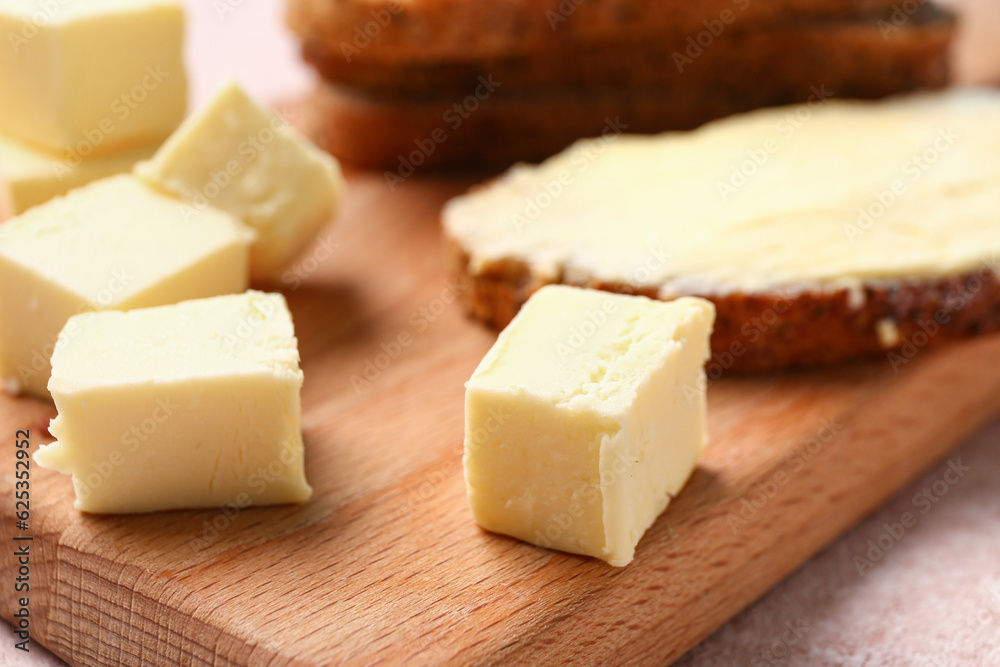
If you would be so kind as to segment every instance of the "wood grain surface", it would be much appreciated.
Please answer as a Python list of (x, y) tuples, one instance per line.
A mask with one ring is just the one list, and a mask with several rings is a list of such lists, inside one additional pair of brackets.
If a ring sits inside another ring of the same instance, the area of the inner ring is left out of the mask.
[(464, 317), (444, 272), (437, 214), (441, 203), (470, 183), (414, 178), (390, 193), (379, 175), (353, 172), (349, 199), (338, 224), (331, 226), (280, 285), (291, 303), (307, 381), (303, 392), (307, 474), (316, 494), (307, 505), (112, 517), (86, 516), (73, 510), (70, 478), (33, 467), (30, 530), (13, 528), (14, 431), (30, 427), (33, 451), (46, 440), (41, 429), (54, 409), (41, 401), (0, 396), (0, 435), (4, 440), (0, 479), (0, 612), (10, 620), (16, 604), (14, 533), (31, 536), (31, 637), (73, 664), (497, 664), (553, 662), (663, 664), (677, 657), (767, 590), (1000, 409), (1000, 336), (916, 354), (895, 373), (885, 358), (832, 371), (721, 379), (709, 387), (711, 445), (688, 486), (641, 541), (633, 564), (620, 570), (595, 560), (543, 550), (477, 529), (466, 503), (461, 464), (464, 383), (496, 335)]

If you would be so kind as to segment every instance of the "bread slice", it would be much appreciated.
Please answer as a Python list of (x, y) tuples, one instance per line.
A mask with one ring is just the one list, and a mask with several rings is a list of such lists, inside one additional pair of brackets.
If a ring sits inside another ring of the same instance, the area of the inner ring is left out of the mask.
[(748, 25), (761, 26), (805, 19), (855, 18), (888, 15), (898, 8), (901, 23), (923, 2), (902, 3), (897, 0), (703, 0), (697, 3), (684, 0), (506, 0), (497, 3), (472, 0), (290, 0), (287, 19), (290, 27), (319, 52), (349, 60), (390, 64), (407, 63), (466, 62), (471, 59), (501, 57), (543, 51), (555, 42), (586, 44), (593, 42), (694, 35), (717, 26)]
[[(596, 136), (610, 130), (644, 133), (691, 129), (713, 119), (761, 107), (821, 100), (832, 94), (842, 97), (876, 98), (910, 90), (943, 86), (948, 78), (948, 46), (953, 30), (953, 19), (947, 17), (911, 23), (885, 37), (874, 23), (843, 23), (819, 28), (726, 34), (682, 72), (675, 67), (669, 47), (632, 47), (613, 57), (579, 55), (588, 68), (566, 68), (564, 63), (549, 70), (543, 60), (535, 68), (515, 58), (500, 77), (476, 69), (433, 73), (431, 69), (382, 68), (381, 75), (360, 66), (356, 77), (363, 86), (321, 82), (314, 101), (314, 135), (318, 144), (348, 163), (385, 169), (388, 179), (404, 178), (417, 169), (458, 167), (504, 168), (518, 161), (537, 161), (558, 152), (580, 137)], [(566, 84), (554, 83), (559, 76), (566, 76)]]
[(448, 203), (442, 217), (452, 265), (471, 313), (495, 326), (504, 326), (528, 296), (544, 284), (562, 283), (667, 299), (689, 294), (710, 299), (718, 309), (712, 364), (721, 370), (754, 371), (834, 363), (880, 351), (898, 366), (929, 345), (1000, 328), (1000, 153), (1000, 90), (959, 90), (876, 102), (830, 101), (821, 106), (762, 110), (712, 123), (694, 132), (645, 137), (612, 136), (582, 142), (539, 166), (518, 166), (499, 179)]
[(355, 57), (349, 62), (341, 54), (331, 55), (310, 41), (303, 44), (303, 55), (326, 80), (383, 95), (422, 100), (430, 98), (463, 98), (478, 87), (481, 77), (496, 82), (504, 95), (544, 94), (555, 88), (577, 92), (654, 91), (661, 95), (705, 87), (720, 88), (732, 95), (751, 96), (754, 91), (837, 83), (839, 88), (857, 96), (871, 96), (923, 86), (942, 85), (947, 76), (948, 48), (955, 29), (955, 17), (930, 5), (924, 5), (897, 28), (887, 19), (803, 21), (750, 28), (741, 23), (698, 36), (661, 34), (652, 39), (576, 44), (554, 39), (544, 54), (534, 53), (433, 64), (417, 60), (387, 65)]

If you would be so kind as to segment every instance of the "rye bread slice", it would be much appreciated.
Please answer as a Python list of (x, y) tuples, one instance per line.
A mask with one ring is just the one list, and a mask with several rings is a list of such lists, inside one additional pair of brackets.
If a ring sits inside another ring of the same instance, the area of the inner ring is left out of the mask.
[[(758, 165), (760, 181), (750, 180), (724, 204), (705, 201), (706, 216), (735, 216), (731, 231), (740, 241), (728, 239), (730, 264), (718, 275), (739, 277), (744, 282), (718, 283), (697, 272), (651, 280), (641, 268), (612, 276), (603, 257), (631, 257), (629, 221), (612, 213), (649, 204), (611, 189), (606, 195), (616, 204), (605, 206), (593, 194), (596, 182), (581, 176), (578, 191), (553, 192), (553, 170), (524, 166), (451, 202), (444, 211), (444, 227), (451, 272), (462, 289), (463, 301), (471, 314), (497, 328), (505, 325), (533, 292), (545, 284), (560, 283), (666, 299), (684, 295), (702, 296), (714, 302), (718, 311), (709, 375), (825, 365), (882, 353), (897, 370), (927, 347), (1000, 329), (1000, 159), (1000, 126), (991, 121), (1000, 113), (1000, 91), (960, 91), (877, 103), (832, 103), (814, 117), (848, 106), (859, 115), (838, 134), (830, 135), (830, 154), (798, 151), (785, 143), (787, 162), (781, 164), (782, 146), (769, 153), (772, 162)], [(758, 126), (754, 139), (784, 112), (769, 110), (723, 121), (673, 138), (678, 142), (692, 142), (684, 156), (697, 155), (697, 142), (721, 152), (729, 142), (740, 143), (741, 124)], [(530, 227), (554, 219), (567, 223), (565, 212), (576, 210), (588, 220), (589, 241), (569, 224), (565, 243), (558, 236), (532, 238)], [(781, 219), (800, 222), (782, 228), (790, 234), (801, 232), (802, 247), (793, 244), (759, 245), (757, 232)], [(716, 174), (708, 151), (705, 165), (690, 164), (696, 199), (718, 188), (697, 181)], [(857, 131), (867, 112), (882, 114), (878, 127), (889, 130), (873, 137)], [(727, 235), (714, 235), (694, 245), (708, 258), (716, 238), (721, 252)], [(853, 265), (849, 256), (856, 241), (874, 261)], [(500, 226), (488, 217), (520, 210), (525, 203), (523, 226), (515, 215)], [(666, 216), (656, 229), (657, 238), (669, 239), (673, 222)], [(770, 198), (781, 196), (781, 179), (787, 180), (789, 200), (772, 207)], [(664, 261), (697, 267), (700, 260), (682, 256)], [(597, 179), (602, 173), (597, 156), (585, 166)], [(605, 231), (588, 215), (609, 212)], [(837, 274), (840, 258), (845, 256), (854, 273)], [(818, 122), (811, 148), (830, 127)], [(664, 172), (664, 179), (684, 173), (683, 165)], [(799, 266), (804, 278), (798, 282), (788, 267)], [(897, 162), (900, 185), (881, 177), (894, 174)], [(786, 139), (807, 141), (805, 129)], [(744, 223), (739, 218), (747, 205), (752, 209)], [(558, 209), (559, 218), (547, 218), (545, 211)], [(827, 186), (834, 191), (813, 200)], [(857, 181), (843, 180), (856, 169)], [(504, 191), (516, 194), (513, 207)], [(594, 142), (582, 142), (574, 150), (580, 151)], [(528, 228), (527, 242), (517, 239)], [(792, 258), (783, 265), (781, 252)], [(840, 231), (847, 241), (837, 245)]]
[(505, 95), (545, 95), (554, 88), (599, 93), (654, 90), (662, 95), (705, 87), (719, 87), (733, 95), (751, 96), (756, 87), (771, 90), (836, 81), (849, 94), (863, 97), (943, 84), (947, 76), (948, 48), (955, 29), (955, 17), (930, 5), (925, 5), (897, 25), (890, 16), (848, 20), (808, 20), (748, 28), (746, 23), (720, 24), (693, 34), (661, 34), (646, 40), (607, 41), (582, 44), (553, 40), (545, 52), (429, 64), (418, 60), (387, 65), (360, 58), (345, 59), (341, 54), (331, 55), (320, 45), (306, 41), (302, 53), (324, 79), (376, 94), (416, 100), (465, 97), (485, 78), (497, 82)]
[(698, 2), (687, 0), (507, 0), (500, 2), (469, 0), (289, 0), (287, 22), (302, 39), (326, 55), (384, 64), (454, 62), (544, 51), (555, 43), (585, 44), (602, 41), (624, 41), (682, 35), (694, 35), (715, 23), (763, 26), (802, 20), (847, 19), (888, 15), (898, 9), (900, 22), (904, 22), (927, 0), (705, 0)]

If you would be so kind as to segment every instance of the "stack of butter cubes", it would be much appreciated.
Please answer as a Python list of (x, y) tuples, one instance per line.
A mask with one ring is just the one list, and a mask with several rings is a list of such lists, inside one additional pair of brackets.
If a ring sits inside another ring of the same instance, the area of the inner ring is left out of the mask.
[(182, 58), (184, 15), (178, 3), (161, 0), (61, 0), (55, 3), (30, 0), (3, 0), (0, 4), (0, 31), (5, 41), (0, 56), (0, 221), (97, 179), (130, 170), (137, 161), (148, 158), (183, 119), (187, 104), (187, 81)]
[[(101, 147), (134, 150), (151, 142), (163, 142), (149, 159), (39, 204), (0, 225), (0, 377), (7, 392), (53, 399), (59, 414), (50, 429), (58, 441), (38, 451), (36, 462), (74, 476), (78, 509), (111, 513), (303, 501), (311, 492), (304, 479), (299, 399), (302, 377), (290, 314), (281, 295), (247, 291), (250, 285), (272, 284), (333, 216), (345, 187), (338, 163), (233, 83), (225, 86), (210, 102), (175, 128), (184, 113), (186, 88), (181, 63), (183, 12), (175, 0), (62, 0), (24, 49), (36, 49), (20, 60), (0, 54), (0, 99), (18, 99), (16, 106), (0, 102), (0, 126), (22, 139), (54, 149), (72, 147), (95, 126), (101, 134)], [(19, 30), (17, 20), (33, 21), (39, 2), (0, 0), (0, 30)], [(152, 419), (156, 426), (132, 442), (124, 438)], [(178, 467), (187, 450), (205, 468)], [(262, 468), (271, 480), (262, 493), (253, 482)], [(111, 477), (92, 474), (111, 465)]]

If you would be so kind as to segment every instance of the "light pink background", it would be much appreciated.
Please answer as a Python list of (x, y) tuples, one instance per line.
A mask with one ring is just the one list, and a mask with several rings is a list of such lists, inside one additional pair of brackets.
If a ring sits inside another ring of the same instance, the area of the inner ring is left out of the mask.
[[(1000, 419), (799, 570), (785, 582), (701, 644), (678, 663), (690, 667), (722, 665), (851, 665), (1000, 665)], [(290, 99), (308, 90), (313, 77), (300, 61), (295, 41), (284, 27), (282, 0), (185, 0), (189, 13), (188, 65), (192, 81), (192, 109), (206, 99), (223, 82), (233, 77), (259, 97), (273, 101)], [(966, 36), (958, 49), (958, 73), (963, 80), (1000, 80), (1000, 41), (994, 35), (1000, 23), (1000, 0), (949, 0), (975, 13), (966, 23)], [(35, 643), (29, 656), (13, 649), (14, 639), (7, 625), (0, 626), (0, 666), (63, 664)], [(868, 558), (869, 540), (891, 543), (883, 533), (909, 511), (917, 516), (917, 525), (905, 530), (864, 574), (859, 574), (856, 557)], [(949, 485), (949, 463), (970, 469)], [(931, 504), (917, 497), (926, 489), (939, 500)]]

